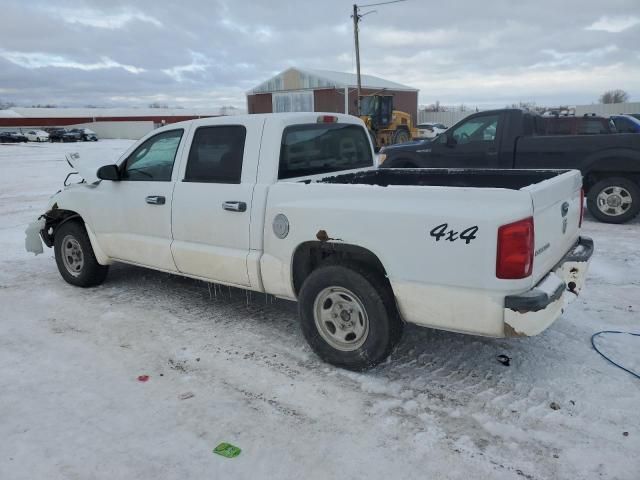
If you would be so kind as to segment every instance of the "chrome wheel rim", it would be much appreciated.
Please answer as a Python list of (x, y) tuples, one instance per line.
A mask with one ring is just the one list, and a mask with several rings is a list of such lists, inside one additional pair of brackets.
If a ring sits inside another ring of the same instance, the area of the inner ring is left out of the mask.
[(316, 327), (321, 336), (329, 345), (337, 350), (345, 352), (356, 350), (362, 346), (367, 338), (369, 330), (369, 321), (365, 308), (357, 296), (349, 290), (342, 287), (327, 287), (320, 292), (315, 299), (313, 311)]
[(81, 245), (79, 243), (72, 235), (68, 235), (63, 238), (61, 250), (63, 263), (68, 273), (75, 277), (78, 277), (82, 271), (84, 263), (84, 256)]
[(618, 216), (627, 212), (631, 206), (632, 202), (632, 196), (628, 190), (619, 186), (609, 186), (600, 191), (597, 197), (597, 205), (599, 210), (606, 215), (613, 216)]

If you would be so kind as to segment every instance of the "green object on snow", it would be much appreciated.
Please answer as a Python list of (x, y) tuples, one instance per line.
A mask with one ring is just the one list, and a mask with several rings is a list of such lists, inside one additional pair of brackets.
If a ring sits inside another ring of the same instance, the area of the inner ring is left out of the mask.
[(238, 456), (241, 452), (240, 448), (225, 442), (218, 444), (212, 452), (228, 458), (233, 458)]

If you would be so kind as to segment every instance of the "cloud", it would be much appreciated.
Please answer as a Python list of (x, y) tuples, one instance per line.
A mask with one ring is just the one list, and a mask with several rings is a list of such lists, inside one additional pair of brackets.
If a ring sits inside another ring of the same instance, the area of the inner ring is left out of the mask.
[(589, 65), (592, 60), (605, 58), (620, 50), (616, 45), (610, 45), (603, 47), (581, 52), (572, 51), (566, 52), (561, 52), (554, 49), (546, 49), (541, 52), (552, 57), (552, 61), (546, 61), (534, 64), (529, 68), (533, 69), (543, 67), (547, 68), (552, 67), (568, 66)]
[(233, 32), (237, 32), (251, 37), (260, 42), (264, 42), (267, 41), (273, 37), (273, 33), (272, 29), (266, 26), (255, 26), (245, 25), (234, 21), (229, 18), (224, 18), (218, 23), (225, 28)]
[(177, 82), (182, 82), (188, 78), (189, 74), (200, 72), (205, 72), (211, 64), (210, 60), (203, 54), (196, 52), (190, 52), (192, 60), (190, 64), (176, 66), (164, 69), (161, 71)]
[(163, 23), (157, 19), (151, 16), (136, 10), (130, 10), (126, 9), (118, 13), (107, 13), (98, 10), (82, 8), (65, 8), (61, 9), (52, 9), (53, 14), (58, 17), (66, 23), (77, 24), (91, 27), (109, 29), (119, 29), (133, 21), (138, 21), (148, 23), (158, 27), (162, 27)]
[[(249, 3), (229, 0), (190, 0), (186, 2), (162, 2), (151, 0), (2, 0), (2, 27), (0, 31), (0, 83), (3, 99), (23, 105), (46, 103), (73, 105), (146, 105), (154, 101), (174, 105), (213, 107), (223, 104), (247, 107), (244, 93), (290, 66), (355, 72), (351, 6), (342, 0), (325, 0), (319, 8), (317, 3), (285, 0), (255, 0)], [(361, 72), (420, 88), (420, 103), (503, 105), (521, 100), (549, 104), (578, 104), (594, 102), (604, 90), (620, 88), (628, 91), (633, 100), (640, 100), (640, 37), (638, 0), (616, 0), (615, 9), (600, 0), (582, 0), (578, 9), (573, 2), (546, 0), (527, 2), (459, 0), (439, 3), (437, 8), (420, 1), (376, 6), (377, 15), (367, 15), (360, 24)]]
[(431, 30), (424, 30), (420, 29), (415, 31), (387, 27), (366, 33), (365, 35), (374, 45), (382, 47), (417, 47), (440, 46), (449, 44), (458, 41), (461, 36), (461, 32), (454, 28), (443, 28)]
[(63, 56), (55, 55), (39, 52), (21, 52), (0, 50), (0, 56), (15, 64), (28, 69), (34, 69), (50, 67), (75, 69), (87, 71), (108, 69), (115, 68), (120, 68), (130, 73), (137, 74), (144, 72), (145, 69), (129, 65), (122, 64), (113, 60), (106, 56), (100, 57), (99, 61), (91, 63), (83, 63), (69, 59)]
[(619, 33), (637, 25), (640, 24), (640, 18), (635, 16), (615, 16), (611, 17), (607, 16), (602, 16), (595, 22), (585, 28), (586, 30), (603, 31), (614, 33)]

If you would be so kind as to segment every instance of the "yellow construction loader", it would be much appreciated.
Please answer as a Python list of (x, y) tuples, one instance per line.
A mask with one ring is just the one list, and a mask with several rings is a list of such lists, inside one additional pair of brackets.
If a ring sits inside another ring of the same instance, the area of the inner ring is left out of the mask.
[(374, 146), (378, 149), (384, 146), (399, 143), (407, 142), (417, 137), (417, 129), (413, 126), (411, 116), (409, 113), (404, 112), (393, 109), (393, 96), (387, 95), (371, 95), (361, 97), (361, 112), (360, 117), (365, 123), (370, 133)]

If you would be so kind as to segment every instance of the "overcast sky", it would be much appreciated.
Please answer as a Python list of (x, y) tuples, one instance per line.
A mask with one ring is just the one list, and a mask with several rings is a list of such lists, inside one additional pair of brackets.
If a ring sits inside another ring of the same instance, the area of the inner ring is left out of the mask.
[[(335, 0), (309, 1), (280, 1), (150, 0), (126, 1), (2, 0), (0, 11), (0, 98), (27, 106), (37, 103), (77, 106), (145, 106), (154, 101), (176, 106), (218, 107), (224, 105), (246, 106), (245, 92), (281, 70), (295, 66), (355, 72), (351, 10), (352, 2)], [(616, 88), (627, 90), (635, 101), (640, 101), (640, 0), (464, 1), (409, 0), (402, 3), (374, 7), (378, 12), (366, 16), (361, 23), (361, 55), (363, 72), (420, 88), (420, 104), (435, 103), (498, 106), (520, 101), (534, 101), (541, 105), (592, 103), (604, 90)]]

